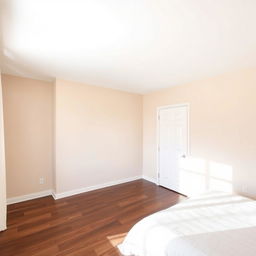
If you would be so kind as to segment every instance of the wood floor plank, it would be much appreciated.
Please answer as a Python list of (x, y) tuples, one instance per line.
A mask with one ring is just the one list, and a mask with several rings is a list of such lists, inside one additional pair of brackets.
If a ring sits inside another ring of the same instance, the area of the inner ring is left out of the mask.
[(144, 180), (139, 180), (122, 184), (65, 198), (56, 200), (49, 196), (11, 205), (8, 206), (8, 229), (0, 234), (0, 255), (3, 256), (92, 256), (121, 256), (115, 246), (124, 239), (125, 235), (136, 222), (148, 215), (171, 206), (184, 199), (184, 197), (174, 192), (158, 186)]

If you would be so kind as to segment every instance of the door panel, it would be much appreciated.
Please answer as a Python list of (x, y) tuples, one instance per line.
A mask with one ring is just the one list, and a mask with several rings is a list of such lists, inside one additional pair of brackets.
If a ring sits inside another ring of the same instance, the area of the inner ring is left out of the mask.
[(178, 192), (182, 193), (183, 191), (180, 185), (181, 183), (181, 172), (179, 164), (182, 157), (186, 157), (188, 148), (188, 106), (179, 106), (177, 107), (164, 108), (159, 111), (159, 173), (160, 175), (159, 180), (159, 184), (163, 186)]

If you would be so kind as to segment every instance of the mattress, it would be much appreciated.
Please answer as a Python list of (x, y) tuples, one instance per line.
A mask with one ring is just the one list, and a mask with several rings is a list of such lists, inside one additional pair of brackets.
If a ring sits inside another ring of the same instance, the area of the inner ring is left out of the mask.
[(145, 256), (212, 256), (235, 256), (256, 256), (256, 201), (238, 195), (219, 192), (209, 192), (204, 194), (184, 201), (174, 206), (146, 217), (135, 225), (128, 233), (123, 243), (118, 246), (122, 255)]

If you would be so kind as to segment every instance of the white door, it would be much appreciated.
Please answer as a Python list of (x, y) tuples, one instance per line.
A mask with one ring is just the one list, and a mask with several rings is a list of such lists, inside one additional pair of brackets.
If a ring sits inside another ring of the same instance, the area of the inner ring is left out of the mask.
[(159, 139), (158, 146), (159, 185), (160, 185), (183, 194), (186, 192), (182, 187), (181, 174), (181, 170), (180, 163), (181, 159), (186, 158), (188, 153), (188, 105), (179, 105), (159, 109), (158, 116)]

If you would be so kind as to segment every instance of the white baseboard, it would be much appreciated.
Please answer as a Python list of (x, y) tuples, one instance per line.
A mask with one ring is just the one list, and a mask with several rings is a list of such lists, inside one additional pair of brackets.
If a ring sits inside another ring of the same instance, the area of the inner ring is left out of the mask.
[(144, 175), (142, 176), (136, 176), (128, 178), (110, 182), (105, 183), (97, 185), (91, 186), (64, 192), (62, 193), (55, 193), (54, 191), (50, 190), (43, 191), (35, 193), (25, 195), (16, 197), (8, 198), (7, 201), (7, 205), (8, 205), (25, 201), (43, 197), (47, 196), (52, 195), (55, 200), (59, 199), (78, 194), (91, 191), (98, 189), (104, 188), (120, 184), (133, 181), (140, 179), (144, 179), (151, 182), (156, 184), (157, 182), (155, 179)]
[(143, 174), (142, 178), (150, 182), (157, 184), (157, 180), (148, 176), (144, 175)]
[(136, 177), (132, 177), (115, 181), (105, 183), (97, 185), (72, 190), (61, 193), (57, 193), (53, 192), (52, 195), (53, 196), (55, 200), (78, 194), (91, 191), (108, 187), (124, 183), (129, 182), (140, 179), (143, 177), (141, 176), (134, 176)]
[(9, 198), (7, 200), (7, 205), (8, 205), (21, 202), (34, 199), (43, 197), (47, 196), (52, 195), (52, 190), (45, 190), (47, 191), (36, 192), (38, 193), (33, 193), (21, 196)]

